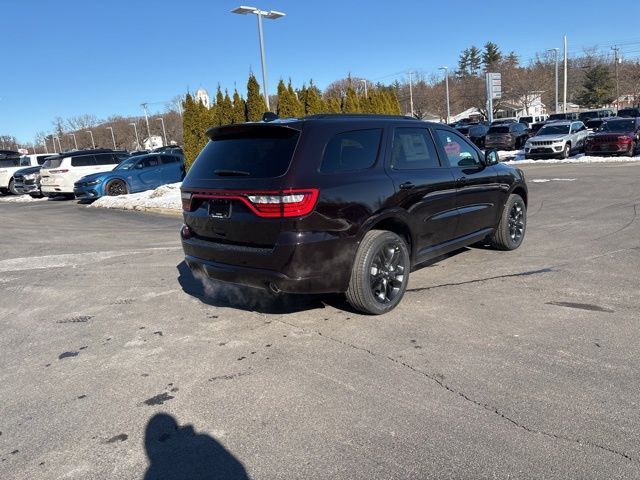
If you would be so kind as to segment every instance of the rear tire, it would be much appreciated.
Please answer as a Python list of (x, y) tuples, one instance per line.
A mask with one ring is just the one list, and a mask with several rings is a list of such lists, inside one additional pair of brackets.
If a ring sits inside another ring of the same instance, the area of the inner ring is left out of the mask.
[(526, 206), (522, 197), (516, 194), (511, 194), (506, 202), (498, 225), (490, 240), (491, 246), (499, 250), (514, 250), (520, 246), (524, 238), (526, 231)]
[(380, 230), (372, 230), (366, 233), (357, 251), (352, 270), (350, 282), (346, 295), (347, 300), (353, 308), (364, 313), (375, 315), (387, 313), (397, 306), (406, 291), (410, 269), (410, 256), (406, 241), (401, 237), (393, 232)]

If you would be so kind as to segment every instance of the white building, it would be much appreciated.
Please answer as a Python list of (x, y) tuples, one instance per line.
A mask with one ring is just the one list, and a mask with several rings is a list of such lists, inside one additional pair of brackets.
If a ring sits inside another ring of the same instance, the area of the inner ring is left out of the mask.
[[(498, 104), (498, 108), (494, 116), (495, 119), (504, 118), (518, 118), (522, 116), (538, 116), (547, 114), (546, 106), (542, 103), (541, 96), (543, 92), (532, 92), (532, 93), (514, 100), (508, 100), (504, 99)], [(451, 117), (451, 122), (456, 122), (466, 118), (477, 120), (484, 118), (482, 114), (477, 108), (472, 107)]]
[(206, 108), (210, 108), (210, 98), (208, 94), (207, 90), (201, 87), (196, 91), (195, 100), (201, 102)]

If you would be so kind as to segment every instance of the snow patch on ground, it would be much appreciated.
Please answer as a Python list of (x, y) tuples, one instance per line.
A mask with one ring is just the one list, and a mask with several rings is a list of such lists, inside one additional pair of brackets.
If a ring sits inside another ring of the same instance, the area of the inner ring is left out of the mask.
[(47, 197), (39, 198), (34, 198), (29, 195), (5, 195), (0, 197), (0, 202), (5, 203), (20, 203), (35, 202), (47, 200)]
[(546, 179), (539, 178), (535, 179), (529, 180), (534, 183), (544, 183), (554, 181), (574, 181), (577, 179), (573, 178), (556, 178)]
[(106, 196), (97, 200), (90, 205), (91, 208), (104, 208), (141, 211), (150, 210), (169, 210), (178, 213), (182, 210), (181, 203), (180, 189), (181, 183), (174, 183), (161, 186), (154, 190), (131, 194), (118, 196)]
[(564, 164), (587, 163), (608, 163), (631, 162), (636, 162), (640, 161), (640, 154), (633, 157), (610, 156), (606, 157), (598, 156), (587, 156), (581, 153), (573, 156), (567, 159), (525, 159), (524, 150), (513, 150), (511, 151), (497, 151), (499, 158), (504, 164)]
[[(513, 159), (505, 161), (503, 163), (512, 165), (533, 164), (568, 164), (591, 163), (610, 163), (633, 162), (640, 162), (640, 156), (630, 157), (610, 156), (606, 157), (598, 156), (587, 156), (583, 154), (578, 154), (567, 159), (542, 159), (538, 160), (530, 159), (524, 159), (524, 154), (517, 153), (511, 156)], [(502, 153), (508, 154), (512, 154), (515, 152), (499, 152), (499, 156), (500, 160), (509, 158), (509, 156), (502, 156)]]

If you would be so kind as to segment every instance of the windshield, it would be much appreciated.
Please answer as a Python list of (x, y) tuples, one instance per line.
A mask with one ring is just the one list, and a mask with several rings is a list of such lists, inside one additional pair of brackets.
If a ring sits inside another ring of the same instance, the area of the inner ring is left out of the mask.
[(123, 161), (116, 166), (114, 170), (128, 170), (134, 168), (135, 163), (140, 159), (137, 157), (132, 157), (134, 158), (129, 158)]
[(560, 114), (553, 114), (549, 116), (549, 120), (562, 120), (567, 118), (567, 114), (562, 113)]
[(619, 120), (615, 121), (607, 121), (601, 126), (600, 130), (606, 132), (618, 132), (616, 133), (633, 132), (635, 125), (635, 120)]
[(565, 135), (569, 133), (570, 125), (546, 125), (539, 131), (538, 135)]
[(533, 121), (533, 117), (529, 116), (525, 117), (521, 117), (519, 121), (522, 123), (532, 123)]

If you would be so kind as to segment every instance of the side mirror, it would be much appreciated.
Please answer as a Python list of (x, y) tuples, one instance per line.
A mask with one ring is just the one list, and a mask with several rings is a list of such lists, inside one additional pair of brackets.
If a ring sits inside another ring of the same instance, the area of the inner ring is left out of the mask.
[(486, 166), (490, 166), (499, 163), (499, 158), (498, 154), (496, 150), (487, 150), (485, 153), (485, 162), (484, 162)]
[(141, 169), (143, 168), (143, 164), (140, 162), (139, 162), (135, 164), (135, 169)]

